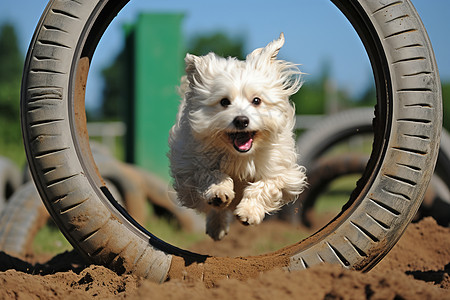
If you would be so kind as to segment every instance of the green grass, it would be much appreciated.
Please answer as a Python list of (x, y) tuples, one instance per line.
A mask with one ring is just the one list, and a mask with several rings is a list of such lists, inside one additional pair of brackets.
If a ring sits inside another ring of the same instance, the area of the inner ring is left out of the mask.
[(25, 165), (26, 159), (24, 147), (22, 144), (17, 144), (5, 143), (2, 141), (0, 141), (0, 155), (9, 159), (20, 169)]
[(149, 205), (149, 217), (145, 227), (146, 229), (159, 238), (172, 245), (182, 248), (188, 248), (197, 242), (205, 238), (205, 235), (201, 233), (189, 232), (180, 230), (179, 225), (175, 220), (156, 216), (154, 212), (153, 207)]
[(315, 210), (318, 214), (325, 213), (335, 212), (339, 212), (344, 204), (348, 201), (351, 193), (356, 186), (356, 182), (360, 176), (358, 175), (351, 175), (347, 176), (344, 176), (333, 181), (323, 194), (321, 194), (316, 201)]
[(310, 236), (305, 232), (297, 230), (293, 230), (291, 231), (286, 231), (277, 233), (276, 236), (268, 235), (261, 239), (259, 239), (253, 247), (255, 248), (255, 255), (257, 255), (271, 252), (276, 251), (284, 247), (298, 242)]
[(54, 255), (73, 249), (73, 248), (60, 231), (59, 228), (51, 224), (46, 224), (42, 229), (38, 231), (33, 242), (33, 253), (37, 255), (44, 254), (49, 254)]

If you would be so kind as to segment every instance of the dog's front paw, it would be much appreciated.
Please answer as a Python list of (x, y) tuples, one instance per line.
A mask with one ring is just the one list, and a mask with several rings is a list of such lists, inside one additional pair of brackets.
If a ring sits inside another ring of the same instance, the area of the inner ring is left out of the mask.
[(256, 225), (261, 223), (265, 216), (265, 211), (263, 207), (255, 201), (251, 201), (247, 199), (242, 199), (242, 200), (235, 210), (234, 213), (239, 220), (240, 220), (242, 224), (247, 225)]
[(233, 182), (226, 180), (219, 184), (214, 184), (210, 186), (206, 193), (206, 199), (209, 205), (216, 207), (221, 208), (227, 207), (231, 203), (235, 196), (235, 193), (233, 189)]

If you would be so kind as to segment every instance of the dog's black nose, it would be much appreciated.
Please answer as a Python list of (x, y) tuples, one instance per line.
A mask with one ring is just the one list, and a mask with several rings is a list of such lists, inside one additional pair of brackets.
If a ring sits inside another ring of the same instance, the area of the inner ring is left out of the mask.
[(249, 124), (249, 118), (245, 116), (237, 116), (233, 121), (234, 126), (238, 129), (245, 129)]

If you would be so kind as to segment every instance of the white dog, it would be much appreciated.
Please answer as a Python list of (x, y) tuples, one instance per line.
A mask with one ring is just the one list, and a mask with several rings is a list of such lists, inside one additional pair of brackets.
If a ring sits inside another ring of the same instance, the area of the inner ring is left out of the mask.
[(260, 224), (266, 214), (280, 209), (282, 205), (295, 200), (302, 191), (306, 183), (305, 169), (296, 163), (297, 157), (293, 132), (295, 120), (295, 110), (288, 97), (297, 92), (301, 85), (300, 77), (301, 73), (294, 64), (277, 59), (277, 55), (285, 40), (282, 33), (279, 38), (270, 43), (266, 47), (255, 50), (243, 61), (232, 58), (221, 58), (212, 53), (199, 57), (188, 54), (185, 59), (187, 76), (183, 78), (180, 90), (183, 96), (176, 123), (171, 130), (169, 140), (170, 150), (169, 155), (174, 188), (182, 205), (206, 212), (206, 232), (215, 240), (221, 240), (227, 233), (234, 214), (244, 225)]

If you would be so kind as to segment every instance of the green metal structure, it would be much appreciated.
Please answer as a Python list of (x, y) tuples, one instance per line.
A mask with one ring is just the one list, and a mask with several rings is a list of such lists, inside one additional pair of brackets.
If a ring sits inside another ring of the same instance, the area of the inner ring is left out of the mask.
[(183, 51), (181, 25), (183, 18), (182, 14), (159, 14), (140, 14), (135, 24), (126, 28), (126, 47), (129, 71), (129, 100), (127, 104), (126, 120), (127, 124), (126, 153), (127, 161), (135, 164), (160, 176), (164, 179), (169, 179), (168, 158), (167, 159), (169, 130), (175, 122), (176, 114), (180, 99), (176, 89), (180, 82), (184, 67), (183, 60)]

